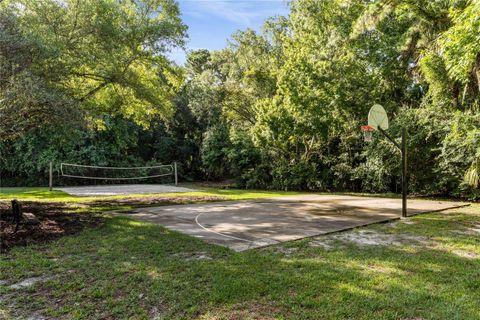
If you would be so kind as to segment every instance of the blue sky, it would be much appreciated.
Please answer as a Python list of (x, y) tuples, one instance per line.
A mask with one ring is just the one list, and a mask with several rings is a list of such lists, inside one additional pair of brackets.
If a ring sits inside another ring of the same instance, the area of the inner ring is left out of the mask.
[[(286, 0), (178, 0), (182, 16), (184, 23), (188, 25), (188, 33), (189, 37), (187, 45), (187, 50), (207, 49), (214, 50), (225, 48), (229, 36), (237, 30), (243, 30), (247, 28), (260, 29), (264, 21), (269, 17), (277, 15), (284, 15), (288, 14), (288, 6)], [(185, 53), (180, 50), (175, 50), (169, 55), (173, 60), (181, 64), (185, 61)]]

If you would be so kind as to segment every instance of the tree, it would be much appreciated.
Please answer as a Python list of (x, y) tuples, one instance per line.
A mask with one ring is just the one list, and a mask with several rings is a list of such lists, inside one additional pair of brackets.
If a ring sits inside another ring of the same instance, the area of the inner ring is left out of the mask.
[(480, 2), (472, 0), (464, 10), (452, 9), (450, 15), (453, 23), (452, 27), (445, 31), (439, 39), (439, 45), (443, 53), (444, 64), (449, 76), (460, 83), (464, 87), (461, 93), (461, 102), (463, 106), (468, 106), (468, 109), (473, 109), (479, 106), (480, 101), (480, 32)]
[(164, 55), (173, 46), (182, 46), (187, 28), (180, 19), (178, 5), (172, 0), (115, 1), (111, 0), (70, 0), (60, 1), (12, 0), (6, 2), (6, 6), (15, 13), (19, 20), (22, 30), (35, 41), (43, 44), (47, 53), (44, 60), (35, 66), (34, 71), (47, 79), (49, 85), (69, 91), (74, 100), (78, 102), (82, 108), (94, 116), (99, 113), (122, 114), (144, 124), (148, 124), (148, 120), (153, 114), (171, 115), (173, 98), (181, 82), (181, 76)]
[(75, 104), (64, 90), (51, 87), (43, 76), (35, 74), (32, 69), (35, 64), (40, 62), (45, 54), (45, 48), (40, 44), (26, 37), (20, 29), (17, 18), (7, 9), (1, 9), (0, 14), (0, 135), (0, 142), (12, 140), (21, 136), (27, 132), (48, 124), (59, 123), (78, 119), (79, 115), (75, 108)]

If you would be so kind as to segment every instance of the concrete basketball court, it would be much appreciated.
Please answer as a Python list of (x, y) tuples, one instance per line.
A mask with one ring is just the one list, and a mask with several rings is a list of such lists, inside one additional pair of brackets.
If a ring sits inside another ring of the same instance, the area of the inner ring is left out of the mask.
[(192, 192), (197, 190), (186, 188), (166, 185), (152, 184), (136, 184), (134, 185), (111, 185), (89, 186), (63, 187), (58, 187), (54, 190), (59, 190), (75, 196), (82, 196), (86, 197), (95, 196), (111, 196), (120, 195), (143, 194), (169, 193), (186, 192)]
[[(231, 201), (212, 203), (141, 208), (121, 214), (133, 219), (150, 222), (161, 225), (167, 228), (200, 238), (210, 243), (225, 246), (236, 251), (241, 251), (328, 233), (335, 232), (375, 223), (388, 221), (398, 218), (401, 213), (401, 199), (394, 199), (330, 195), (302, 195), (268, 199), (247, 201)], [(422, 200), (408, 200), (408, 215), (442, 210), (462, 206), (462, 203)]]

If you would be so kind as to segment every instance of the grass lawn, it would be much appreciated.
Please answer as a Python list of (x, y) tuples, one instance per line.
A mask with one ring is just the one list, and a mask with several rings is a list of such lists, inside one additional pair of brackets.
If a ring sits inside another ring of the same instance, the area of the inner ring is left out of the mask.
[(236, 189), (201, 188), (200, 188), (197, 186), (191, 186), (200, 191), (193, 192), (171, 193), (147, 194), (139, 194), (112, 196), (90, 197), (82, 197), (72, 196), (64, 192), (54, 190), (49, 192), (48, 188), (37, 187), (22, 188), (16, 187), (10, 188), (0, 187), (0, 200), (14, 199), (32, 201), (43, 201), (82, 202), (93, 199), (98, 200), (104, 200), (124, 198), (137, 198), (157, 196), (171, 197), (188, 196), (214, 196), (223, 197), (227, 200), (240, 200), (264, 198), (268, 198), (289, 195), (297, 195), (302, 193), (296, 192), (274, 191), (242, 190)]
[[(480, 205), (474, 204), (469, 207), (422, 215), (392, 223), (376, 225), (337, 234), (317, 237), (245, 252), (238, 253), (153, 225), (120, 218), (109, 218), (105, 225), (42, 245), (14, 248), (8, 254), (0, 256), (0, 279), (5, 281), (0, 287), (0, 318), (11, 319), (43, 316), (64, 319), (480, 319)], [(240, 199), (254, 197), (251, 192), (212, 189), (201, 192)], [(48, 200), (44, 189), (16, 192), (15, 198)], [(38, 282), (31, 287), (16, 289), (8, 287), (28, 278), (38, 278)], [(55, 193), (54, 200), (70, 201), (68, 196)], [(278, 193), (252, 192), (260, 197)]]

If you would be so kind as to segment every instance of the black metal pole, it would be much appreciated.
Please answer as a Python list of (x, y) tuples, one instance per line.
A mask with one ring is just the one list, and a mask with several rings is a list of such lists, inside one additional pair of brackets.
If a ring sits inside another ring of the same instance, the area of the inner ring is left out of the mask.
[(397, 143), (394, 139), (387, 134), (384, 130), (379, 127), (378, 130), (393, 144), (401, 151), (402, 151), (402, 146)]
[(378, 128), (381, 133), (401, 151), (402, 159), (402, 178), (401, 182), (402, 188), (402, 217), (407, 217), (407, 192), (408, 188), (407, 181), (407, 160), (406, 137), (406, 129), (402, 128), (401, 138), (402, 140), (400, 145), (382, 129)]
[(407, 160), (406, 139), (406, 132), (405, 128), (402, 128), (402, 139), (401, 143), (402, 163), (402, 217), (407, 217), (407, 164)]

